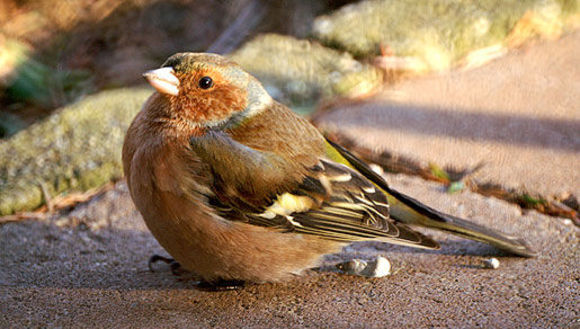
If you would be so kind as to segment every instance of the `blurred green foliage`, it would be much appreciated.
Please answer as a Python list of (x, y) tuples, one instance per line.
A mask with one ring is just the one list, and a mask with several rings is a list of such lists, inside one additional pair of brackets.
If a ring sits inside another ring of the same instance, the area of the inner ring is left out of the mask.
[(15, 40), (8, 39), (2, 45), (2, 63), (10, 63), (10, 72), (5, 72), (1, 84), (4, 90), (3, 94), (4, 102), (11, 103), (23, 102), (43, 108), (55, 108), (74, 101), (80, 97), (94, 90), (90, 73), (85, 70), (79, 70), (61, 69), (47, 65), (30, 56), (30, 51), (26, 46)]

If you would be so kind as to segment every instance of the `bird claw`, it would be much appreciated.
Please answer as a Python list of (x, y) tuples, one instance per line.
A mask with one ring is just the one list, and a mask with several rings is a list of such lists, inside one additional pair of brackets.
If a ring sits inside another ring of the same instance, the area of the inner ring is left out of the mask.
[[(148, 267), (151, 272), (156, 272), (156, 271), (153, 265), (154, 264), (160, 261), (169, 265), (173, 275), (181, 277), (178, 280), (188, 281), (192, 279), (197, 280), (196, 287), (198, 290), (211, 292), (228, 291), (241, 289), (246, 285), (245, 281), (237, 280), (220, 280), (212, 282), (201, 280), (191, 273), (182, 268), (180, 264), (175, 259), (153, 254), (148, 261)], [(184, 277), (184, 274), (192, 274), (194, 277)]]
[(228, 291), (241, 289), (246, 285), (245, 281), (237, 280), (220, 280), (213, 282), (203, 281), (199, 281), (196, 286), (198, 290), (211, 292)]
[(156, 272), (154, 268), (153, 269), (153, 264), (158, 262), (161, 261), (169, 265), (171, 270), (172, 274), (176, 276), (180, 276), (187, 272), (183, 269), (179, 263), (172, 258), (169, 258), (155, 254), (150, 257), (150, 258), (148, 262), (148, 266), (150, 271), (152, 272)]

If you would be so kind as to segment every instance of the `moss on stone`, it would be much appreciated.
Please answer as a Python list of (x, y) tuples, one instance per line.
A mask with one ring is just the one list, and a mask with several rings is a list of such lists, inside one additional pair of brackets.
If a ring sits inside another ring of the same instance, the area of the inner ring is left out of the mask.
[(471, 0), (459, 1), (437, 0), (421, 1), (380, 0), (376, 1), (365, 1), (343, 7), (330, 15), (316, 18), (312, 33), (324, 44), (348, 51), (358, 57), (374, 56), (380, 54), (380, 45), (389, 46), (397, 56), (412, 56), (423, 60), (427, 67), (436, 71), (447, 69), (457, 60), (473, 50), (503, 43), (512, 29), (525, 13), (531, 11), (551, 22), (578, 12), (577, 0)]
[(257, 37), (232, 54), (231, 58), (260, 80), (273, 97), (288, 105), (298, 108), (311, 105), (320, 99), (338, 95), (345, 96), (355, 94), (365, 93), (379, 85), (382, 81), (382, 76), (380, 71), (372, 67), (361, 63), (348, 54), (324, 47), (317, 43), (274, 34), (266, 34)]
[(42, 184), (51, 196), (70, 191), (83, 191), (100, 186), (111, 180), (122, 177), (121, 150), (125, 131), (145, 100), (151, 93), (151, 89), (134, 88), (101, 92), (60, 110), (45, 120), (22, 131), (0, 144), (0, 216), (20, 211), (35, 209), (45, 202), (40, 188)]

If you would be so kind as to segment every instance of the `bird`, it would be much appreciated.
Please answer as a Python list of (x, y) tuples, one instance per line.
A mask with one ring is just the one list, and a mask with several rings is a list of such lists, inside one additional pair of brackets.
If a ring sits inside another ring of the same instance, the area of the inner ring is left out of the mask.
[(155, 89), (127, 130), (122, 152), (123, 168), (131, 197), (150, 231), (173, 259), (156, 256), (155, 260), (170, 260), (199, 277), (208, 287), (231, 286), (247, 283), (277, 282), (293, 278), (318, 265), (324, 255), (335, 253), (353, 242), (371, 240), (426, 249), (440, 249), (439, 243), (411, 227), (418, 226), (441, 230), (489, 244), (516, 256), (532, 257), (537, 254), (524, 240), (436, 210), (394, 189), (362, 160), (324, 135), (306, 119), (272, 98), (258, 80), (230, 59), (217, 54), (185, 52), (170, 56), (160, 68), (143, 73), (144, 77)]

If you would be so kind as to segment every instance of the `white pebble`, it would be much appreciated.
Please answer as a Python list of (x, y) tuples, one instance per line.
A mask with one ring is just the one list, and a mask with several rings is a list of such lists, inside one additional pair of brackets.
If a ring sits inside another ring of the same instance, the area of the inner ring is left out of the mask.
[(565, 218), (567, 219), (563, 219), (562, 222), (564, 225), (570, 225), (572, 224), (572, 220)]
[(390, 262), (384, 257), (378, 256), (375, 261), (369, 262), (367, 267), (365, 269), (361, 274), (370, 277), (374, 277), (378, 278), (387, 276), (391, 274), (390, 270), (391, 268)]
[(490, 269), (495, 269), (499, 268), (500, 263), (498, 259), (494, 258), (490, 258), (492, 259), (485, 259), (483, 263), (485, 268)]
[(378, 278), (390, 275), (391, 273), (390, 271), (391, 267), (390, 262), (385, 257), (379, 256), (376, 259), (367, 263), (366, 261), (358, 259), (353, 259), (347, 262), (342, 263), (337, 265), (337, 268), (346, 274), (355, 275)]

